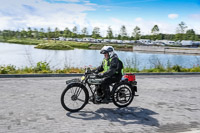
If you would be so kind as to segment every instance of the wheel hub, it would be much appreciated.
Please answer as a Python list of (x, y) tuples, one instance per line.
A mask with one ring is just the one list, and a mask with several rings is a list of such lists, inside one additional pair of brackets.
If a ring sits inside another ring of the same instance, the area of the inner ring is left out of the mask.
[(73, 95), (71, 98), (72, 101), (76, 101), (77, 99), (77, 95)]

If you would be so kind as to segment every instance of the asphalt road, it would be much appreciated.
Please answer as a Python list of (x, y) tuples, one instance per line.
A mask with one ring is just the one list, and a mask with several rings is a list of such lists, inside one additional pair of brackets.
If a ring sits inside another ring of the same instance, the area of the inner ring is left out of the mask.
[(88, 104), (82, 111), (75, 113), (69, 113), (63, 109), (60, 103), (60, 95), (66, 86), (65, 81), (72, 78), (61, 77), (49, 78), (0, 78), (0, 133), (69, 133), (80, 133), (84, 132), (91, 133), (151, 133), (159, 132), (170, 133), (184, 132), (186, 133), (192, 132), (199, 133), (200, 131), (200, 86), (200, 75), (189, 75), (147, 76), (138, 76), (135, 78), (138, 82), (138, 93), (139, 97), (135, 97), (132, 103), (129, 107), (119, 109), (113, 103), (100, 105)]

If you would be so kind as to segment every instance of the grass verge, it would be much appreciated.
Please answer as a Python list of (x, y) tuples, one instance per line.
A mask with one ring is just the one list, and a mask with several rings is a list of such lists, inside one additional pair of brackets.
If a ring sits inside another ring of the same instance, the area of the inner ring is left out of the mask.
[[(51, 70), (49, 64), (46, 62), (38, 62), (36, 66), (32, 67), (16, 68), (17, 67), (13, 65), (1, 66), (0, 67), (0, 74), (27, 74), (44, 73), (84, 73), (84, 68), (76, 68), (70, 67), (72, 68), (67, 68), (61, 69)], [(153, 68), (147, 69), (139, 70), (135, 68), (124, 68), (124, 73), (144, 73), (142, 72), (149, 73), (158, 73), (175, 72), (200, 72), (200, 67), (198, 66), (194, 66), (191, 68), (182, 68), (182, 67), (178, 65), (174, 65), (174, 66), (166, 68), (162, 67)]]

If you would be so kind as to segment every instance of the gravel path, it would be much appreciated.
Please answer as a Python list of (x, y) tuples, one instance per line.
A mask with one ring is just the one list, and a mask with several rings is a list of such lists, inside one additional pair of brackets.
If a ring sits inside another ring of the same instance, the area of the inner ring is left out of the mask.
[(177, 76), (170, 75), (166, 76), (137, 76), (139, 97), (135, 97), (130, 107), (118, 109), (113, 103), (100, 105), (88, 104), (82, 111), (75, 113), (70, 113), (65, 111), (60, 104), (60, 95), (66, 86), (65, 81), (72, 78), (54, 77), (56, 78), (14, 78), (8, 79), (4, 78), (0, 78), (0, 133), (69, 133), (80, 133), (84, 132), (91, 133), (151, 133), (159, 132), (164, 133), (173, 133), (182, 132), (189, 133), (191, 132), (200, 133), (200, 103), (199, 105), (200, 97), (200, 76), (196, 75), (187, 75)]

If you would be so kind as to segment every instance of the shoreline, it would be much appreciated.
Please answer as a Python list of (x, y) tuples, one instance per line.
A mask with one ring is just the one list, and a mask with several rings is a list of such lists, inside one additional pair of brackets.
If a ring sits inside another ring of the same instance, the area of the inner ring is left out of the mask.
[(133, 46), (133, 51), (148, 52), (153, 52), (164, 53), (168, 53), (172, 54), (170, 53), (179, 54), (188, 54), (192, 55), (190, 54), (199, 55), (200, 53), (200, 48), (196, 48), (180, 47), (173, 47), (157, 46)]
[[(130, 51), (154, 53), (180, 54), (196, 55), (200, 55), (200, 48), (196, 48), (180, 47), (175, 47), (157, 46), (151, 46), (137, 45), (119, 44), (111, 44), (107, 43), (101, 44), (97, 44), (85, 42), (81, 42), (65, 41), (56, 41), (58, 42), (54, 44), (54, 41), (50, 40), (51, 41), (36, 40), (32, 39), (34, 40), (27, 39), (29, 40), (19, 40), (18, 39), (14, 40), (0, 41), (2, 43), (16, 44), (25, 45), (35, 45), (35, 48), (44, 49), (51, 50), (67, 50), (75, 48), (93, 50), (99, 50), (105, 45), (109, 45), (113, 46), (115, 50), (120, 51)], [(39, 47), (39, 46), (43, 46), (40, 48)], [(29, 43), (26, 42), (28, 41)], [(30, 42), (31, 41), (33, 42)]]
[(42, 42), (40, 39), (40, 41), (36, 40), (31, 40), (32, 42), (27, 43), (27, 41), (31, 41), (29, 40), (17, 40), (19, 39), (14, 40), (10, 39), (12, 40), (2, 41), (0, 40), (1, 43), (17, 44), (24, 45), (35, 45), (35, 48), (39, 49), (56, 50), (70, 50), (76, 48), (82, 49), (95, 50), (99, 50), (105, 45), (109, 45), (113, 46), (115, 50), (124, 51), (133, 51), (133, 45), (123, 44), (110, 44), (106, 43), (104, 44), (92, 43), (84, 42), (66, 41), (57, 41), (57, 43), (53, 43), (55, 42), (51, 40), (46, 40)]

